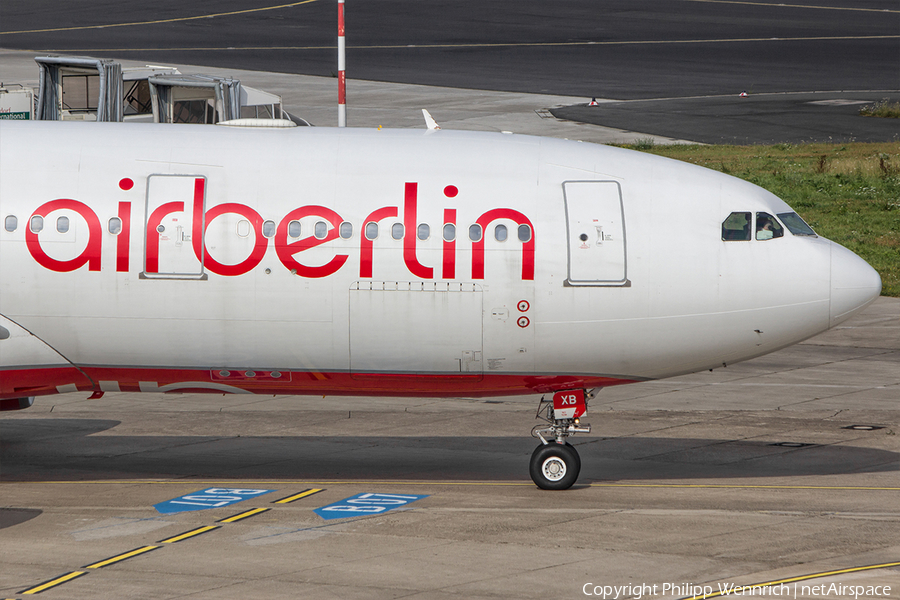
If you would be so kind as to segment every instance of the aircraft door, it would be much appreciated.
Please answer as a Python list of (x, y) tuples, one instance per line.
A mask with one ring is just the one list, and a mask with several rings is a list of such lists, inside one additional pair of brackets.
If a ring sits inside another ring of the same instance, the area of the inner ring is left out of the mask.
[[(170, 278), (201, 279), (206, 277), (203, 270), (203, 260), (204, 246), (203, 241), (206, 181), (204, 176), (186, 175), (151, 175), (148, 179), (145, 228), (145, 260), (142, 278)], [(195, 234), (200, 238), (195, 240)]]
[(568, 274), (567, 283), (571, 285), (604, 286), (628, 286), (627, 274), (625, 226), (621, 191), (618, 181), (566, 181), (564, 185), (568, 242)]

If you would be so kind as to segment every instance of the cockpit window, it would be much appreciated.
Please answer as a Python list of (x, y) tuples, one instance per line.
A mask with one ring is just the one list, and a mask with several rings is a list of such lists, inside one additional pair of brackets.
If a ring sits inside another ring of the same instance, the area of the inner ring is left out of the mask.
[(784, 233), (783, 227), (777, 220), (769, 214), (764, 212), (758, 212), (756, 215), (756, 240), (766, 240), (783, 237)]
[(722, 239), (725, 241), (749, 241), (751, 238), (751, 212), (732, 212), (725, 220), (722, 225)]
[(817, 235), (807, 223), (795, 212), (789, 212), (785, 213), (779, 213), (778, 216), (784, 224), (790, 231), (793, 235), (808, 236), (812, 236), (817, 237)]

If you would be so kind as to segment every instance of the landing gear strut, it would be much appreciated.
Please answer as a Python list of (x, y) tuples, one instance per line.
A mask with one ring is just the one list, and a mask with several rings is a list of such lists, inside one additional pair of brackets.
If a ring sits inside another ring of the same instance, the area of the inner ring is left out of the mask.
[(533, 452), (530, 464), (530, 474), (535, 484), (542, 489), (553, 490), (564, 490), (569, 488), (576, 482), (581, 466), (581, 460), (575, 448), (566, 441), (567, 436), (577, 433), (588, 433), (592, 430), (589, 424), (581, 424), (580, 419), (586, 412), (586, 394), (584, 390), (571, 390), (555, 393), (551, 402), (541, 398), (536, 417), (543, 420), (548, 424), (535, 426), (532, 430), (532, 436), (540, 439), (542, 443)]

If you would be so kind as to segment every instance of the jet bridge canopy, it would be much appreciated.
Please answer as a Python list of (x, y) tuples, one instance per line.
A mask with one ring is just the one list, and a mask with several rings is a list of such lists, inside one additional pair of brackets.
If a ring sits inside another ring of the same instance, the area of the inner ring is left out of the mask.
[(301, 125), (310, 124), (283, 111), (281, 96), (242, 85), (239, 80), (225, 77), (201, 75), (181, 75), (175, 67), (153, 66), (122, 68), (121, 64), (112, 60), (87, 57), (46, 56), (34, 58), (40, 67), (40, 81), (37, 106), (36, 120), (120, 121), (151, 121), (161, 123), (186, 123), (213, 124), (244, 119), (269, 120), (286, 120)]
[(163, 75), (149, 77), (150, 91), (155, 121), (161, 123), (190, 123), (211, 124), (241, 118), (241, 82), (234, 79), (201, 75)]
[(121, 64), (112, 60), (87, 57), (48, 57), (35, 57), (40, 69), (38, 101), (36, 115), (37, 120), (80, 120), (116, 122), (123, 122), (123, 81)]

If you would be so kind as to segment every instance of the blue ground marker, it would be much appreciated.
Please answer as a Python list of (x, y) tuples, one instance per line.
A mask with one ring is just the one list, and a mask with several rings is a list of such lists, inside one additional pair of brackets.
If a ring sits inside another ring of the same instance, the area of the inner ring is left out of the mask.
[(159, 513), (166, 514), (181, 512), (203, 510), (227, 506), (275, 491), (263, 489), (208, 488), (154, 505), (154, 507)]
[(340, 501), (314, 510), (317, 515), (326, 520), (356, 517), (383, 513), (394, 509), (401, 508), (417, 500), (428, 497), (428, 495), (404, 495), (364, 493), (352, 496)]

